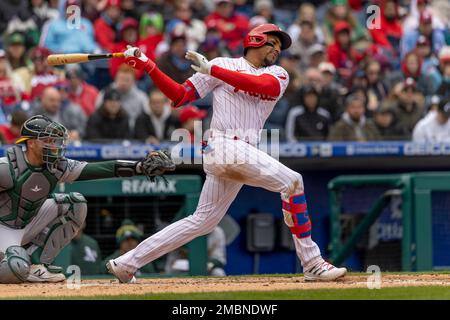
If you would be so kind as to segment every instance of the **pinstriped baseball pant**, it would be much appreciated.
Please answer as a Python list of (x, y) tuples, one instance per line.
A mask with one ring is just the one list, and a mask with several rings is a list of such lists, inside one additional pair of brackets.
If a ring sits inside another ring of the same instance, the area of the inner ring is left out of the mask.
[[(264, 152), (240, 140), (236, 140), (225, 137), (218, 137), (209, 141), (208, 145), (203, 158), (205, 171), (207, 175), (202, 190), (197, 208), (193, 214), (170, 225), (141, 242), (136, 248), (114, 260), (130, 272), (134, 272), (138, 269), (165, 254), (176, 249), (197, 237), (211, 232), (224, 216), (241, 188), (245, 184), (250, 186), (261, 187), (274, 192), (279, 192), (284, 200), (292, 195), (303, 192), (303, 183), (301, 175), (285, 166)], [(310, 237), (300, 239), (293, 235), (297, 254), (303, 266), (313, 259), (321, 255), (319, 247)]]

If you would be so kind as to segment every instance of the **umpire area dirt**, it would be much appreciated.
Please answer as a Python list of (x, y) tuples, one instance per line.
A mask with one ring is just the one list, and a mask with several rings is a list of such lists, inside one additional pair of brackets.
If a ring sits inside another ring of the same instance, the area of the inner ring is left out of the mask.
[[(140, 279), (134, 284), (120, 284), (115, 280), (110, 279), (92, 280), (83, 280), (79, 289), (69, 289), (67, 283), (51, 284), (22, 284), (10, 285), (0, 284), (0, 298), (27, 297), (93, 297), (97, 295), (111, 295), (111, 299), (116, 295), (135, 295), (162, 293), (224, 292), (243, 291), (303, 290), (314, 289), (330, 289), (367, 288), (367, 274), (360, 275), (349, 275), (335, 282), (306, 282), (302, 276), (242, 277), (202, 278), (162, 278)], [(406, 275), (382, 275), (382, 287), (429, 286), (450, 286), (450, 274), (410, 274)]]

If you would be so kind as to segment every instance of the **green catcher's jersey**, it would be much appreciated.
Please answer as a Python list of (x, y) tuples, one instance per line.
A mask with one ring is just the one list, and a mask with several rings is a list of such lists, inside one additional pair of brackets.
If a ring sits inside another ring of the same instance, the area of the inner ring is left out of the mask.
[(50, 196), (59, 182), (72, 182), (76, 180), (87, 163), (63, 158), (58, 163), (57, 169), (51, 172), (45, 166), (39, 167), (32, 167), (25, 159), (25, 154), (20, 146), (13, 146), (7, 150), (7, 156), (0, 159), (0, 223), (16, 229), (22, 229), (30, 222), (37, 213), (43, 204)]

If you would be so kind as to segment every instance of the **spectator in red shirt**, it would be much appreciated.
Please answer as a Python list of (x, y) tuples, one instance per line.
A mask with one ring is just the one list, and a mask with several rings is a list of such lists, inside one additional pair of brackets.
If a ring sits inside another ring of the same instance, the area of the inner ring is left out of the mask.
[(69, 83), (68, 93), (68, 97), (70, 101), (77, 105), (79, 105), (84, 112), (88, 118), (95, 110), (95, 102), (99, 93), (98, 89), (84, 81), (82, 71), (79, 65), (75, 64), (71, 64), (66, 66), (66, 77)]
[(94, 25), (95, 33), (95, 37), (97, 42), (102, 48), (104, 50), (108, 52), (113, 52), (113, 50), (117, 41), (117, 37), (119, 29), (119, 26), (122, 15), (120, 4), (120, 0), (107, 0), (105, 9), (103, 14), (95, 21)]
[(4, 139), (6, 144), (14, 144), (16, 140), (20, 137), (20, 134), (21, 128), (23, 124), (28, 118), (28, 116), (26, 112), (19, 110), (15, 111), (11, 114), (11, 120), (10, 124), (8, 124), (0, 125), (0, 135), (2, 135)]
[(215, 0), (216, 6), (215, 11), (205, 18), (207, 28), (216, 28), (220, 33), (222, 38), (226, 43), (232, 53), (238, 54), (241, 48), (242, 40), (249, 30), (249, 21), (247, 17), (234, 11), (234, 5), (232, 0)]
[[(125, 18), (122, 23), (120, 31), (120, 40), (114, 47), (113, 52), (121, 52), (125, 51), (128, 45), (140, 47), (140, 43), (139, 39), (138, 28), (139, 24), (138, 21), (132, 18)], [(118, 71), (120, 65), (124, 63), (124, 59), (110, 59), (110, 73), (113, 79)], [(136, 79), (141, 79), (144, 74), (144, 70), (136, 70)], [(144, 55), (148, 52), (143, 51)]]
[(397, 0), (379, 0), (380, 12), (380, 28), (375, 28), (369, 29), (369, 31), (375, 44), (388, 49), (392, 51), (397, 56), (399, 53), (399, 46), (403, 31), (398, 10), (399, 10), (399, 5)]
[(352, 47), (351, 40), (351, 26), (345, 21), (340, 21), (335, 24), (334, 29), (334, 37), (335, 41), (327, 47), (328, 60), (336, 67), (339, 77), (346, 81), (350, 81), (351, 77), (358, 67), (358, 63), (362, 60), (363, 56)]

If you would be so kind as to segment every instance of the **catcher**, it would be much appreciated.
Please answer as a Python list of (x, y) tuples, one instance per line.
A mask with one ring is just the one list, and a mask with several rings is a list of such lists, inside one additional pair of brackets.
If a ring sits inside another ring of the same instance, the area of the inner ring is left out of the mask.
[(140, 161), (126, 161), (118, 160), (89, 163), (72, 160), (64, 157), (68, 134), (65, 127), (42, 115), (37, 115), (27, 120), (22, 127), (21, 136), (13, 147), (9, 148), (5, 157), (0, 158), (0, 283), (45, 282), (58, 282), (66, 280), (62, 268), (51, 264), (63, 247), (67, 245), (82, 226), (87, 214), (86, 199), (79, 193), (73, 192), (68, 194), (52, 193), (58, 183), (117, 177), (128, 177), (136, 175), (145, 175), (151, 179), (162, 174), (166, 171), (173, 171), (176, 167), (166, 151), (153, 151)]

